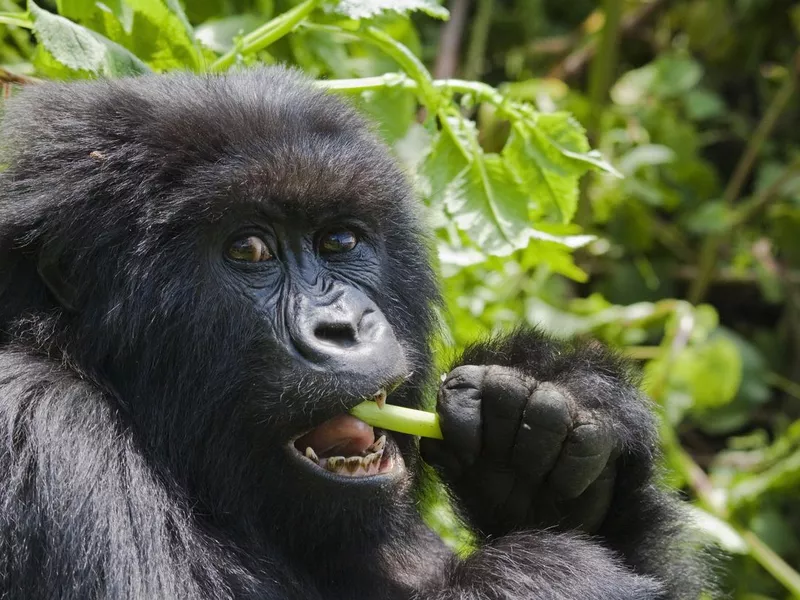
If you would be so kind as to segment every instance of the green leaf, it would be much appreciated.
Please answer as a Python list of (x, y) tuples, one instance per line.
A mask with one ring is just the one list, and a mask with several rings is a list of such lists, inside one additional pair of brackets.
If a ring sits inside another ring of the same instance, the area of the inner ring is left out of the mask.
[(96, 0), (57, 0), (56, 4), (56, 8), (59, 14), (64, 17), (76, 21), (81, 21), (91, 17), (95, 10), (96, 6)]
[(516, 173), (522, 184), (534, 200), (536, 207), (540, 213), (554, 212), (565, 223), (571, 221), (577, 207), (578, 197), (578, 179), (586, 170), (586, 165), (564, 155), (539, 129), (532, 129), (518, 123), (513, 129), (508, 141), (503, 149), (502, 154), (510, 169)]
[(404, 137), (415, 118), (417, 105), (413, 93), (398, 87), (387, 87), (362, 93), (357, 100), (357, 106), (375, 122), (384, 140), (391, 144)]
[(340, 0), (329, 2), (326, 8), (331, 12), (345, 16), (352, 19), (371, 19), (385, 12), (392, 12), (404, 14), (410, 12), (420, 11), (431, 17), (444, 20), (449, 19), (449, 12), (434, 0)]
[(528, 238), (525, 234), (530, 232), (528, 225), (528, 196), (520, 187), (499, 155), (478, 155), (472, 162), (464, 177), (459, 179), (456, 191), (445, 198), (447, 208), (459, 229), (465, 231), (479, 248), (490, 254), (499, 255), (508, 255), (514, 250), (526, 246)]
[(676, 160), (676, 153), (670, 148), (666, 146), (657, 144), (643, 144), (633, 148), (619, 160), (619, 169), (626, 175), (634, 175), (639, 168), (647, 166), (656, 166), (670, 163)]
[(132, 33), (124, 42), (125, 46), (143, 58), (158, 71), (164, 71), (179, 68), (199, 70), (204, 66), (204, 60), (196, 43), (193, 29), (177, 0), (125, 0), (134, 12), (134, 23)]
[(536, 129), (565, 157), (584, 164), (583, 169), (589, 168), (608, 173), (621, 178), (622, 174), (609, 163), (605, 159), (599, 151), (591, 150), (584, 128), (569, 112), (555, 112), (536, 115)]
[(676, 386), (689, 392), (694, 399), (696, 406), (704, 408), (718, 407), (727, 404), (736, 396), (742, 376), (742, 361), (736, 345), (727, 337), (715, 336), (706, 343), (688, 348), (676, 358), (671, 379)]
[(720, 117), (724, 115), (726, 108), (725, 102), (717, 93), (703, 89), (693, 89), (686, 94), (684, 101), (687, 114), (690, 119), (698, 121)]
[[(465, 153), (463, 147), (463, 141), (455, 138), (451, 134), (452, 129), (443, 129), (435, 138), (421, 171), (422, 176), (427, 186), (426, 194), (430, 199), (430, 204), (447, 203), (446, 198), (449, 194), (455, 193), (469, 165), (469, 158)], [(458, 122), (452, 121), (452, 127), (458, 127)]]
[(129, 50), (155, 70), (160, 72), (178, 69), (202, 70), (206, 62), (203, 51), (179, 3), (173, 0), (107, 0), (103, 2), (89, 2), (84, 0), (74, 3), (64, 0), (66, 12), (62, 14)]
[(614, 102), (623, 106), (630, 106), (643, 103), (650, 96), (666, 99), (680, 97), (686, 94), (700, 82), (703, 74), (703, 69), (699, 63), (690, 57), (677, 55), (661, 55), (652, 63), (625, 73), (611, 89), (610, 94)]
[(205, 46), (219, 53), (224, 53), (233, 48), (236, 37), (249, 33), (258, 27), (269, 15), (263, 16), (248, 13), (208, 21), (196, 28), (195, 35)]
[[(564, 221), (571, 219), (577, 204), (577, 177), (588, 169), (587, 162), (567, 156), (563, 152), (579, 154), (589, 150), (582, 130), (563, 113), (542, 119), (541, 128), (526, 130), (522, 124), (518, 124), (502, 155), (484, 153), (478, 144), (473, 124), (456, 116), (448, 117), (442, 130), (436, 138), (423, 170), (424, 175), (430, 185), (430, 195), (434, 200), (441, 196), (447, 211), (459, 229), (465, 232), (481, 251), (491, 255), (504, 256), (517, 249), (525, 248), (533, 240), (555, 243), (573, 247), (588, 243), (589, 238), (570, 236), (565, 237), (555, 236), (531, 227), (531, 218), (542, 215), (547, 208), (554, 208)], [(585, 275), (578, 270), (569, 272), (571, 277), (581, 278)]]
[(57, 9), (60, 15), (87, 27), (106, 36), (113, 41), (118, 41), (106, 25), (108, 19), (120, 25), (122, 30), (129, 36), (133, 28), (134, 12), (126, 0), (105, 0), (101, 2), (97, 0), (58, 0)]
[(40, 8), (33, 1), (29, 1), (29, 11), (34, 23), (34, 32), (41, 45), (52, 58), (72, 71), (87, 72), (95, 75), (118, 76), (141, 74), (150, 71), (146, 65), (124, 48), (102, 36), (68, 20)]

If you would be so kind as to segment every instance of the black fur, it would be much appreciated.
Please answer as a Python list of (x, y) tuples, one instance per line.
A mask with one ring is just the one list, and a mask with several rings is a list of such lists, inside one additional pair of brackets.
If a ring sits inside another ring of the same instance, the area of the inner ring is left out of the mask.
[[(428, 260), (429, 244), (407, 184), (391, 158), (349, 107), (310, 88), (298, 74), (274, 68), (213, 77), (184, 75), (30, 87), (8, 103), (0, 139), (0, 367), (0, 597), (11, 599), (157, 598), (440, 599), (643, 600), (693, 598), (702, 582), (698, 570), (683, 571), (697, 555), (685, 546), (676, 505), (652, 483), (655, 435), (648, 410), (631, 385), (623, 365), (593, 347), (563, 345), (530, 330), (471, 348), (458, 364), (507, 365), (540, 381), (554, 381), (607, 416), (624, 448), (613, 498), (592, 535), (556, 531), (559, 521), (491, 532), (474, 510), (464, 513), (492, 539), (465, 561), (454, 557), (420, 519), (416, 505), (425, 481), (414, 439), (397, 435), (409, 473), (398, 485), (333, 492), (328, 484), (297, 476), (284, 459), (282, 446), (291, 435), (342, 412), (344, 400), (370, 391), (335, 376), (300, 370), (275, 342), (285, 325), (278, 314), (267, 323), (213, 259), (217, 229), (264, 207), (286, 219), (314, 223), (346, 213), (368, 222), (375, 235), (376, 263), (358, 284), (385, 314), (403, 348), (413, 375), (390, 397), (393, 403), (421, 407), (431, 376), (430, 339), (439, 292)], [(468, 508), (481, 504), (460, 497)]]

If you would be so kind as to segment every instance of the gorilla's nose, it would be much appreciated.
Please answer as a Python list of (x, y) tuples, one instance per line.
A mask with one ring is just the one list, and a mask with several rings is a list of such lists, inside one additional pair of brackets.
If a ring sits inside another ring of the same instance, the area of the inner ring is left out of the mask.
[[(343, 348), (349, 348), (357, 344), (363, 336), (360, 333), (360, 324), (364, 317), (356, 319), (356, 315), (352, 314), (353, 318), (337, 320), (336, 315), (332, 315), (333, 318), (329, 318), (323, 317), (319, 323), (314, 327), (313, 333), (317, 341), (322, 344), (338, 345)], [(343, 315), (346, 317), (350, 315)]]
[(351, 288), (320, 297), (302, 296), (296, 299), (289, 318), (291, 339), (298, 352), (309, 362), (330, 372), (346, 372), (356, 374), (370, 380), (389, 380), (405, 376), (406, 363), (403, 351), (390, 325), (378, 307), (363, 292)]

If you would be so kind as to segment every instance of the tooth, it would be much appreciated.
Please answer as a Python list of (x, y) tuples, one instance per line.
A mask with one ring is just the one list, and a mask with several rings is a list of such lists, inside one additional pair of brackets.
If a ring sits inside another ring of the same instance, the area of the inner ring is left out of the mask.
[(326, 469), (333, 472), (339, 471), (344, 464), (345, 460), (343, 456), (336, 456), (334, 457), (327, 458)]
[(375, 451), (381, 451), (384, 449), (386, 441), (386, 435), (382, 435), (373, 443), (372, 448)]
[(309, 459), (318, 464), (319, 464), (319, 459), (312, 447), (307, 447), (305, 452), (305, 456)]
[(386, 390), (382, 387), (374, 396), (373, 398), (377, 405), (379, 409), (383, 409), (385, 405), (387, 396)]
[(347, 470), (351, 473), (355, 473), (355, 472), (361, 465), (361, 457), (353, 456), (345, 459), (345, 466)]

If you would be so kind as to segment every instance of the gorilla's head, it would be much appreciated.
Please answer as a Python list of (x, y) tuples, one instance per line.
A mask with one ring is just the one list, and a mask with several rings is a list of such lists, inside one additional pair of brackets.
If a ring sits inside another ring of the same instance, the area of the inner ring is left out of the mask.
[(186, 496), (210, 524), (271, 536), (298, 527), (380, 530), (380, 522), (410, 505), (418, 467), (413, 439), (376, 430), (346, 414), (355, 404), (385, 389), (389, 403), (418, 407), (432, 366), (428, 346), (437, 294), (429, 262), (430, 251), (409, 186), (393, 160), (353, 110), (288, 71), (275, 68), (211, 77), (180, 75), (83, 84), (33, 86), (8, 104), (13, 126), (0, 134), (12, 143), (1, 185), (7, 201), (0, 208), (0, 239), (15, 241), (2, 249), (1, 270), (10, 274), (0, 285), (15, 287), (0, 311), (0, 326), (32, 341), (103, 388), (159, 473)]

